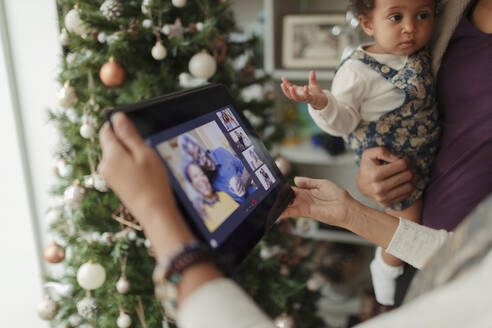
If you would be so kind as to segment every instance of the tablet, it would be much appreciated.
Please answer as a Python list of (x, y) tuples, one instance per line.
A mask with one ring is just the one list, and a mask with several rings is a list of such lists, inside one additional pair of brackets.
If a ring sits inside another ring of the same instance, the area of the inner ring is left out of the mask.
[(214, 84), (148, 100), (135, 104), (111, 110), (107, 117), (117, 111), (124, 111), (132, 121), (144, 139), (159, 155), (168, 172), (170, 180), (181, 210), (190, 227), (198, 238), (210, 246), (216, 255), (218, 267), (226, 274), (231, 274), (273, 224), (285, 208), (294, 199), (294, 192), (280, 172), (258, 136), (234, 102), (224, 86)]

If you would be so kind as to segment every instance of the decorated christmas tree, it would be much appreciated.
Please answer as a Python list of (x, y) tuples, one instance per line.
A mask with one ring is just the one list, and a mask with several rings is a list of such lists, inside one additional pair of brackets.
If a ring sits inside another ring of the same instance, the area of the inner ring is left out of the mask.
[[(60, 27), (60, 42), (63, 48), (61, 71), (58, 78), (62, 87), (56, 96), (59, 107), (50, 110), (50, 117), (61, 133), (60, 144), (56, 153), (56, 170), (60, 180), (53, 190), (64, 202), (48, 212), (53, 242), (44, 252), (45, 261), (64, 267), (47, 277), (45, 287), (47, 298), (39, 304), (38, 313), (44, 320), (52, 320), (64, 327), (164, 327), (161, 304), (155, 299), (151, 277), (154, 264), (151, 246), (137, 223), (108, 188), (96, 169), (101, 154), (96, 134), (103, 122), (104, 111), (110, 108), (209, 83), (221, 83), (227, 86), (239, 107), (262, 136), (267, 146), (280, 137), (283, 131), (274, 120), (272, 105), (273, 94), (268, 88), (268, 79), (254, 63), (255, 39), (246, 37), (237, 28), (228, 0), (155, 0), (133, 1), (111, 0), (58, 0)], [(313, 246), (289, 233), (292, 228), (288, 220), (276, 226), (238, 271), (235, 278), (282, 327), (289, 327), (295, 321), (297, 327), (321, 327), (321, 322), (316, 316), (317, 285), (309, 264)]]

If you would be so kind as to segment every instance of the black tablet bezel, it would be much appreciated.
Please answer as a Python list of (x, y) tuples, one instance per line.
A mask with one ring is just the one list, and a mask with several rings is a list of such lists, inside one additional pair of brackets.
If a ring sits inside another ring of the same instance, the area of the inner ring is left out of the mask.
[[(106, 119), (110, 120), (111, 115), (120, 111), (126, 113), (144, 139), (162, 131), (192, 120), (225, 107), (232, 105), (247, 129), (255, 147), (258, 147), (265, 156), (269, 167), (273, 169), (280, 182), (256, 207), (220, 246), (214, 250), (217, 254), (217, 263), (219, 267), (225, 274), (230, 275), (238, 266), (251, 250), (271, 227), (289, 203), (294, 199), (295, 195), (287, 180), (278, 169), (259, 137), (239, 108), (235, 106), (234, 101), (224, 86), (219, 84), (212, 84), (204, 87), (183, 91), (147, 100), (134, 104), (112, 109), (106, 113)], [(197, 237), (205, 241), (192, 219), (188, 211), (178, 199), (178, 204), (190, 227)]]

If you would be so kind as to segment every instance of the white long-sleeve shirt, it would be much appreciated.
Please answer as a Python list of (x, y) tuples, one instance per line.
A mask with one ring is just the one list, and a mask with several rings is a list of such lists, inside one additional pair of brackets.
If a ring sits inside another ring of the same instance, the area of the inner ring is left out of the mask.
[[(401, 328), (428, 327), (489, 327), (492, 320), (492, 299), (490, 295), (491, 290), (484, 291), (485, 286), (490, 286), (490, 278), (492, 274), (492, 250), (481, 263), (471, 269), (468, 273), (457, 278), (446, 285), (431, 291), (400, 308), (396, 310), (359, 325), (360, 328), (368, 328), (397, 327)], [(231, 280), (223, 278), (214, 280), (203, 285), (183, 302), (178, 313), (178, 326), (184, 328), (274, 328), (273, 323), (255, 304), (251, 298), (238, 286)], [(436, 230), (425, 227), (404, 219), (400, 219), (400, 223), (388, 247), (387, 252), (404, 260), (420, 269), (427, 261), (446, 241), (451, 234), (443, 230)]]
[[(361, 120), (366, 121), (375, 121), (384, 114), (402, 105), (404, 101), (405, 94), (373, 69), (359, 60), (349, 59), (340, 68), (332, 81), (332, 91), (323, 90), (328, 98), (328, 105), (320, 111), (308, 106), (310, 114), (317, 125), (326, 132), (335, 136), (346, 136), (356, 128)], [(388, 54), (367, 53), (381, 63), (399, 71), (405, 66), (408, 56), (401, 56)], [(364, 51), (362, 45), (358, 49)]]

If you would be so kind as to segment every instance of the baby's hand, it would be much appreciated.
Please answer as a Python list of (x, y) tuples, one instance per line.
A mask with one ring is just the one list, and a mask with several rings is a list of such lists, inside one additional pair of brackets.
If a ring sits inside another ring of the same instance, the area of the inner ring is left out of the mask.
[(315, 110), (320, 110), (326, 107), (328, 103), (328, 99), (326, 95), (321, 88), (316, 78), (315, 72), (311, 70), (309, 78), (309, 85), (302, 86), (298, 86), (293, 84), (283, 77), (281, 86), (284, 93), (289, 99), (300, 102), (304, 102), (309, 103)]

